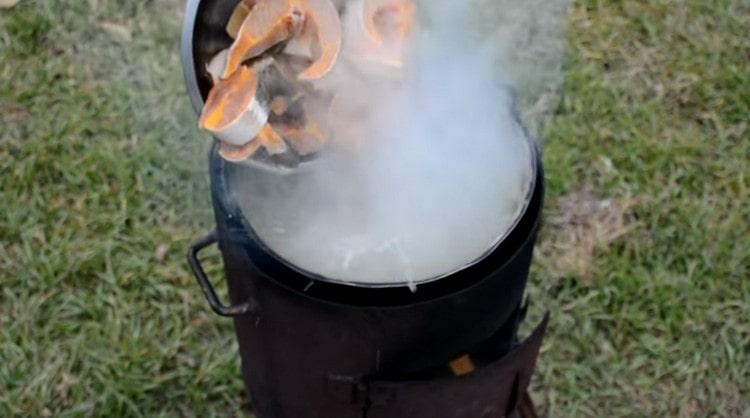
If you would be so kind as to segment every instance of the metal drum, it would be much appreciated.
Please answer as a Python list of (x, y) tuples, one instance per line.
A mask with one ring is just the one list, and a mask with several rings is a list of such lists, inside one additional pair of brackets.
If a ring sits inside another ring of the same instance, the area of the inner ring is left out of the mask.
[[(237, 175), (266, 176), (256, 168), (232, 164), (220, 158), (215, 147), (210, 156), (211, 189), (217, 229), (191, 247), (188, 257), (211, 307), (220, 315), (233, 317), (239, 343), (244, 379), (258, 418), (296, 418), (309, 417), (332, 418), (363, 417), (368, 409), (378, 410), (377, 400), (387, 399), (396, 382), (410, 382), (435, 376), (449, 362), (465, 354), (487, 349), (488, 340), (492, 342), (490, 363), (507, 355), (517, 342), (517, 324), (522, 316), (522, 301), (541, 213), (544, 191), (542, 167), (534, 148), (535, 169), (527, 202), (511, 229), (481, 257), (433, 280), (424, 280), (415, 293), (407, 284), (387, 286), (358, 286), (312, 274), (282, 258), (258, 236), (238, 202), (233, 180)], [(196, 110), (200, 110), (211, 86), (204, 74), (205, 63), (214, 53), (231, 43), (223, 28), (237, 0), (190, 0), (186, 14), (182, 52), (187, 88)], [(198, 252), (217, 242), (223, 256), (230, 301), (223, 304), (216, 295), (198, 260)], [(527, 384), (541, 339), (543, 327), (519, 355), (526, 359), (526, 367), (512, 372), (510, 382), (501, 383), (512, 389)], [(419, 415), (387, 415), (391, 409), (381, 406), (381, 415), (391, 418)], [(419, 393), (427, 388), (416, 383), (409, 387)], [(411, 407), (400, 404), (392, 411), (406, 411)], [(445, 412), (445, 417), (480, 416), (455, 414)], [(484, 381), (480, 372), (476, 386)]]

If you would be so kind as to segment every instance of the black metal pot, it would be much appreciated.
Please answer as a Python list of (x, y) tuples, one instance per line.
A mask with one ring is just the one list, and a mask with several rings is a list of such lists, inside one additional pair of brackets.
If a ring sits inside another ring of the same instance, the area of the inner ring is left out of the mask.
[[(341, 384), (349, 385), (374, 379), (402, 380), (447, 363), (463, 354), (476, 351), (491, 337), (505, 348), (495, 352), (499, 358), (507, 352), (515, 338), (517, 322), (540, 216), (543, 192), (542, 181), (537, 182), (532, 200), (524, 216), (506, 239), (483, 260), (449, 277), (423, 285), (414, 294), (407, 288), (362, 288), (318, 281), (293, 268), (270, 252), (256, 236), (239, 209), (227, 180), (232, 170), (247, 169), (226, 162), (214, 151), (211, 156), (212, 195), (218, 230), (191, 248), (191, 263), (213, 309), (220, 315), (233, 316), (241, 352), (244, 378), (260, 417), (347, 417), (344, 411), (331, 411), (332, 404), (348, 408), (351, 400), (331, 403), (331, 399), (349, 396), (349, 389), (342, 389)], [(197, 252), (216, 241), (221, 249), (232, 306), (224, 306), (218, 300), (197, 259)]]
[[(229, 178), (237, 171), (253, 169), (224, 162), (213, 148), (210, 158), (211, 186), (217, 229), (190, 248), (188, 259), (211, 306), (220, 315), (233, 317), (240, 348), (244, 379), (258, 416), (262, 418), (334, 418), (363, 417), (363, 410), (371, 408), (376, 397), (367, 387), (387, 392), (390, 382), (403, 382), (440, 367), (462, 355), (484, 349), (488, 340), (493, 341), (494, 355), (499, 358), (508, 353), (516, 339), (516, 328), (540, 216), (544, 192), (542, 168), (539, 162), (532, 196), (525, 212), (508, 236), (481, 260), (445, 278), (421, 285), (415, 294), (408, 287), (366, 288), (322, 281), (296, 268), (274, 254), (257, 236), (239, 209)], [(237, 0), (190, 0), (186, 15), (182, 52), (187, 88), (195, 108), (199, 111), (211, 85), (203, 75), (206, 61), (231, 42), (222, 29)], [(231, 305), (220, 303), (198, 260), (200, 250), (217, 242), (223, 257)], [(535, 359), (542, 333), (521, 348), (521, 357)], [(527, 366), (515, 371), (508, 386), (518, 387), (521, 378), (526, 385), (530, 374)], [(447, 413), (443, 416), (481, 416)], [(417, 392), (431, 389), (415, 385)], [(383, 408), (381, 416), (388, 416), (389, 409)]]

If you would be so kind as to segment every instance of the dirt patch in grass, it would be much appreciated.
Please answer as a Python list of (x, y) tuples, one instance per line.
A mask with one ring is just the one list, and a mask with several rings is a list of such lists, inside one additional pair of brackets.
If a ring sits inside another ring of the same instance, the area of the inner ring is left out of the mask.
[(547, 237), (540, 246), (539, 258), (543, 266), (555, 276), (578, 275), (586, 279), (591, 279), (597, 258), (607, 252), (608, 248), (630, 232), (637, 228), (638, 224), (632, 215), (632, 210), (638, 203), (638, 199), (601, 198), (587, 188), (582, 190), (570, 193), (559, 198), (554, 202), (552, 212), (546, 219)]

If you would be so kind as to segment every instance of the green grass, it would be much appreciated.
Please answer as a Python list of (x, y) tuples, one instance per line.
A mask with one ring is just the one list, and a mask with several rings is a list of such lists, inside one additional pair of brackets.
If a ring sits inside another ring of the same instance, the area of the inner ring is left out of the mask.
[[(183, 254), (189, 241), (211, 228), (205, 157), (208, 141), (194, 130), (195, 119), (182, 86), (178, 54), (182, 1), (170, 0), (142, 2), (25, 0), (13, 9), (0, 11), (0, 416), (242, 416), (245, 402), (231, 323), (212, 315), (187, 269)], [(530, 285), (536, 318), (544, 308), (553, 311), (552, 322), (533, 388), (535, 397), (550, 416), (747, 416), (750, 405), (750, 133), (750, 41), (750, 4), (742, 0), (578, 1), (571, 12), (563, 98), (543, 137), (549, 190), (547, 221)]]
[[(545, 230), (544, 242), (563, 246), (542, 252), (531, 287), (538, 301), (553, 312), (553, 321), (541, 363), (537, 394), (555, 416), (749, 416), (750, 411), (750, 177), (750, 44), (746, 35), (750, 22), (750, 2), (728, 1), (579, 1), (572, 13), (569, 32), (570, 47), (562, 102), (544, 137), (550, 200), (548, 218), (561, 217), (561, 201), (582, 191), (610, 201), (609, 211), (625, 211), (624, 215), (594, 213), (588, 220), (560, 221)], [(544, 258), (582, 253), (566, 246), (588, 246), (586, 239), (558, 240), (572, 228), (594, 233), (613, 228), (623, 228), (624, 236), (595, 243), (584, 268), (554, 269), (559, 263)]]
[[(23, 2), (12, 10), (2, 12), (0, 102), (2, 122), (0, 149), (0, 416), (231, 416), (239, 413), (243, 401), (231, 324), (210, 314), (183, 259), (188, 242), (211, 228), (206, 173), (206, 140), (193, 130), (195, 120), (184, 93), (178, 56), (181, 2)], [(169, 246), (163, 258), (156, 250)]]

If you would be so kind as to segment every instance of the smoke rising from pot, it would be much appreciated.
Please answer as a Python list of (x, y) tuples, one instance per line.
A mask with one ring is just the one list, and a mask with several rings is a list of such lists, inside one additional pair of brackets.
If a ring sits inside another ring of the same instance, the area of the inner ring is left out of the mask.
[(427, 0), (417, 3), (418, 21), (411, 33), (402, 69), (397, 72), (347, 60), (347, 54), (357, 53), (355, 45), (345, 43), (341, 59), (333, 73), (319, 84), (337, 98), (331, 122), (338, 146), (315, 162), (288, 175), (248, 169), (233, 179), (244, 212), (257, 234), (271, 249), (296, 266), (330, 280), (363, 285), (413, 285), (441, 277), (479, 259), (498, 244), (512, 228), (525, 207), (534, 176), (534, 152), (516, 117), (510, 86), (513, 62), (504, 62), (503, 48), (498, 48), (497, 30), (482, 21), (488, 14), (477, 13), (483, 1), (465, 2)]

